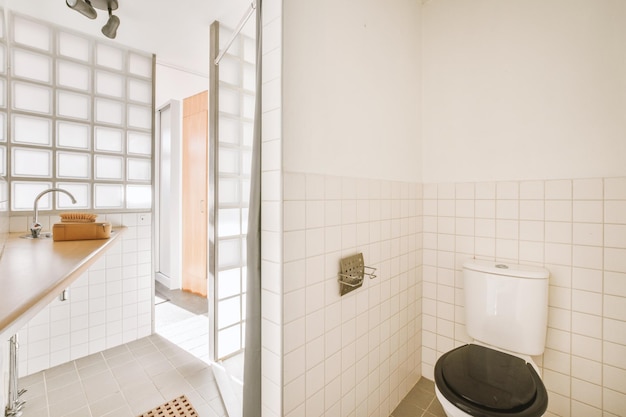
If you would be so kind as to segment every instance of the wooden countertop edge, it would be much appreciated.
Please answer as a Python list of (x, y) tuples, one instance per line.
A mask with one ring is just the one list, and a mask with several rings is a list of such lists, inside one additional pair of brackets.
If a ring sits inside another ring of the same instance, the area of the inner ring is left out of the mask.
[[(6, 340), (22, 328), (31, 319), (57, 297), (67, 288), (84, 272), (100, 258), (108, 249), (112, 245), (118, 240), (126, 229), (126, 227), (120, 226), (114, 228), (110, 238), (103, 240), (103, 244), (92, 251), (73, 267), (51, 285), (44, 290), (13, 310), (6, 317), (0, 317), (0, 340)], [(20, 238), (12, 235), (9, 238)]]

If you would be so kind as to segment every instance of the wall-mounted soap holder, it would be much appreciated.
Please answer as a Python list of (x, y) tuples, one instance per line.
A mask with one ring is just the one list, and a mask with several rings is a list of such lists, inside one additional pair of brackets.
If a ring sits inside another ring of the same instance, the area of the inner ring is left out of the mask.
[(362, 286), (365, 275), (372, 279), (376, 278), (375, 272), (377, 268), (369, 267), (364, 265), (363, 254), (359, 253), (342, 259), (340, 261), (340, 271), (338, 275), (338, 281), (340, 284), (340, 295), (344, 295)]

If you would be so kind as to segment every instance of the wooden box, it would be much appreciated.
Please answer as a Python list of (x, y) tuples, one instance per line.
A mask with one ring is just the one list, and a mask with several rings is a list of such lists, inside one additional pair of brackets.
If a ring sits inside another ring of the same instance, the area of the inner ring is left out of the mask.
[(54, 241), (82, 240), (105, 239), (110, 238), (111, 232), (111, 224), (106, 222), (78, 223), (65, 222), (53, 224), (52, 235)]

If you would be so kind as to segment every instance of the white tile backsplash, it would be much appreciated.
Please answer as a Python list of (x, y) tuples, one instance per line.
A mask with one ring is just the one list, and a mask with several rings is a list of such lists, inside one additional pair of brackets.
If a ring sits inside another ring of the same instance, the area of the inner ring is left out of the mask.
[[(138, 228), (149, 228), (141, 231), (143, 238), (150, 242), (150, 226), (140, 226), (140, 217), (151, 219), (151, 215), (144, 213), (128, 213), (123, 215), (107, 215), (106, 219), (117, 225), (127, 226), (126, 231), (112, 247), (80, 277), (69, 288), (69, 300), (62, 302), (56, 299), (33, 318), (19, 333), (22, 352), (20, 356), (20, 375), (24, 376), (130, 341), (149, 335), (152, 330), (151, 320), (140, 321), (138, 311), (147, 310), (146, 316), (151, 317), (152, 271), (151, 256), (142, 256)], [(15, 225), (25, 223), (24, 217), (13, 217)], [(146, 251), (150, 255), (150, 245)]]

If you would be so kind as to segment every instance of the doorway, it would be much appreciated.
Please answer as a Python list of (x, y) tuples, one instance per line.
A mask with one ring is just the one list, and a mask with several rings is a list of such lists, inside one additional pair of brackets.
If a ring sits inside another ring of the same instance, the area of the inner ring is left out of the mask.
[[(228, 44), (228, 49), (221, 59), (220, 64), (211, 66), (209, 90), (184, 99), (178, 119), (182, 121), (180, 128), (180, 196), (179, 219), (167, 215), (167, 208), (161, 211), (157, 223), (159, 228), (169, 228), (173, 222), (178, 224), (180, 241), (175, 249), (163, 238), (168, 234), (159, 234), (159, 256), (177, 253), (181, 261), (179, 280), (170, 280), (170, 287), (164, 285), (165, 279), (156, 283), (155, 315), (157, 332), (164, 332), (160, 325), (170, 326), (171, 337), (190, 336), (189, 340), (174, 342), (183, 347), (206, 349), (208, 360), (213, 365), (220, 364), (226, 375), (227, 383), (234, 382), (234, 391), (240, 405), (243, 380), (243, 354), (245, 334), (246, 276), (246, 243), (255, 107), (256, 71), (256, 41), (252, 37), (224, 27), (215, 21), (211, 26), (211, 56), (215, 56)], [(208, 307), (207, 313), (192, 311), (190, 297), (204, 297)], [(185, 141), (194, 131), (209, 138), (186, 148)], [(169, 191), (160, 189), (159, 206), (172, 203)], [(184, 174), (194, 163), (205, 166), (189, 174)], [(191, 275), (201, 285), (185, 284), (186, 277)], [(188, 100), (195, 103), (193, 111), (188, 111), (185, 104)], [(168, 150), (165, 146), (159, 160), (162, 165)], [(207, 346), (193, 342), (198, 336), (205, 341)], [(167, 166), (159, 172), (158, 178), (168, 170)], [(159, 129), (166, 128), (168, 123), (159, 123)], [(171, 149), (175, 148), (176, 139), (171, 139)], [(192, 157), (191, 162), (184, 160), (187, 153)], [(165, 246), (169, 248), (164, 255), (160, 249)], [(167, 132), (161, 132), (161, 136), (167, 138)]]

